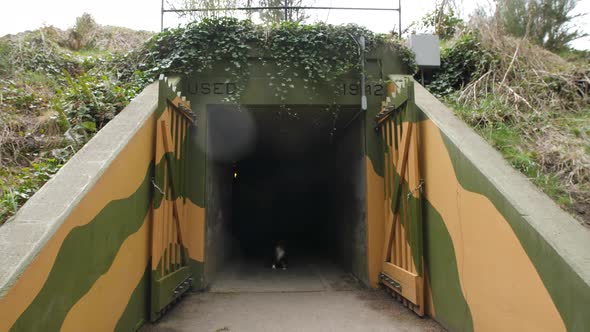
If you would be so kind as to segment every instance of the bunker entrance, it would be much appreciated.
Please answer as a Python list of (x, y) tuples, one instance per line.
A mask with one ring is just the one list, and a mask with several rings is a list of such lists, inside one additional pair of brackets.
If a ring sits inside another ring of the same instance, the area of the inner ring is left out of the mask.
[[(208, 113), (208, 132), (206, 276), (213, 289), (225, 290), (253, 286), (244, 282), (271, 278), (280, 288), (280, 281), (315, 278), (340, 278), (347, 273), (367, 283), (364, 183), (364, 171), (362, 123), (357, 107), (328, 107), (320, 106), (244, 106), (240, 109), (223, 106), (210, 106)], [(280, 240), (286, 243), (288, 258), (288, 273), (270, 275), (275, 243)], [(241, 284), (231, 283), (239, 279)], [(314, 287), (310, 282), (306, 287)]]

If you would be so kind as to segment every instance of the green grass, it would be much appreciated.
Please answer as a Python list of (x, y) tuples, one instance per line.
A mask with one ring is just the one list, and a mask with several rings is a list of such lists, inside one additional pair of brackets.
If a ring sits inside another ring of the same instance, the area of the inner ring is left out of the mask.
[[(458, 104), (451, 97), (444, 100), (455, 112), (461, 118), (489, 143), (496, 148), (511, 165), (523, 174), (538, 187), (561, 206), (570, 209), (573, 203), (567, 189), (556, 175), (544, 172), (539, 161), (538, 152), (533, 149), (533, 144), (523, 138), (523, 125), (533, 125), (529, 123), (512, 119), (513, 111), (491, 96), (481, 103), (481, 108), (471, 108)], [(575, 121), (573, 118), (568, 121)]]
[(59, 83), (55, 76), (48, 75), (44, 73), (38, 72), (27, 71), (18, 73), (17, 77), (18, 81), (23, 82), (32, 87), (37, 89), (47, 89), (54, 90), (59, 87)]
[(0, 40), (0, 75), (4, 75), (10, 72), (11, 65), (10, 60), (9, 54), (11, 49), (9, 44), (7, 42)]
[(0, 170), (0, 225), (7, 219), (14, 215), (19, 208), (47, 181), (64, 165), (58, 160), (53, 158), (49, 158), (32, 163), (29, 167), (11, 169), (7, 168)]
[(102, 58), (111, 57), (113, 53), (111, 51), (107, 50), (102, 50), (91, 48), (83, 48), (83, 49), (73, 52), (74, 57), (75, 56), (81, 57)]

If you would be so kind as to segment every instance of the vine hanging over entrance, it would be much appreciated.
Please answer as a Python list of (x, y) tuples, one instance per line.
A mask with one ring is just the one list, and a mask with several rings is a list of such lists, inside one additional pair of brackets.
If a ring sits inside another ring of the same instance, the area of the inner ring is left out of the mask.
[[(400, 42), (386, 35), (376, 34), (364, 28), (353, 24), (338, 26), (321, 23), (310, 25), (287, 22), (269, 27), (255, 25), (251, 21), (226, 18), (207, 19), (174, 29), (166, 30), (155, 36), (148, 45), (148, 50), (154, 62), (153, 74), (168, 73), (191, 74), (211, 70), (217, 66), (224, 65), (224, 69), (237, 83), (237, 92), (234, 96), (238, 98), (249, 76), (249, 57), (255, 55), (265, 63), (273, 63), (277, 70), (268, 74), (276, 96), (283, 100), (290, 89), (301, 88), (314, 89), (318, 82), (333, 87), (336, 94), (336, 83), (346, 74), (360, 72), (359, 49), (355, 39), (364, 35), (366, 42), (365, 52), (369, 53), (379, 47), (388, 46), (395, 49), (406, 66), (409, 73), (413, 73), (416, 69), (413, 53)], [(297, 87), (294, 78), (302, 79), (304, 86)]]

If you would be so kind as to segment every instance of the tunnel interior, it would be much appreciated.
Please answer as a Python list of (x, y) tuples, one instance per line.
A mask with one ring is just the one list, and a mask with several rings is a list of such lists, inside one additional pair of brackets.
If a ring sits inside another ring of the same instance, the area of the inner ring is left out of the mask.
[(296, 106), (243, 106), (239, 108), (213, 104), (208, 110), (207, 220), (206, 249), (206, 276), (212, 284), (228, 265), (234, 265), (236, 261), (270, 267), (276, 241), (285, 241), (290, 266), (295, 267), (308, 261), (325, 261), (338, 266), (363, 281), (367, 279), (364, 186), (364, 170), (362, 122), (358, 107)]

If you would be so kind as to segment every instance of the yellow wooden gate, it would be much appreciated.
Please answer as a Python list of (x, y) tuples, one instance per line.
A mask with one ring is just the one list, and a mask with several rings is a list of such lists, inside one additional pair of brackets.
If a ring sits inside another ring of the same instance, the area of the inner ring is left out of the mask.
[(420, 177), (418, 155), (418, 114), (413, 97), (413, 80), (401, 77), (389, 85), (387, 100), (383, 103), (381, 112), (376, 117), (376, 129), (380, 131), (384, 148), (385, 192), (384, 210), (385, 216), (385, 226), (382, 270), (379, 281), (393, 291), (395, 296), (409, 308), (421, 316), (424, 315), (424, 295), (422, 222), (421, 205), (422, 181)]
[(156, 146), (155, 150), (156, 174), (154, 178), (154, 198), (152, 234), (152, 257), (151, 266), (152, 272), (150, 320), (155, 321), (164, 313), (169, 306), (175, 302), (191, 287), (192, 278), (188, 264), (188, 254), (186, 244), (183, 239), (183, 225), (187, 225), (185, 200), (184, 193), (186, 192), (188, 165), (188, 147), (187, 143), (190, 127), (194, 120), (189, 105), (180, 98), (176, 97), (172, 99), (166, 99), (166, 106), (157, 121), (156, 132)]

